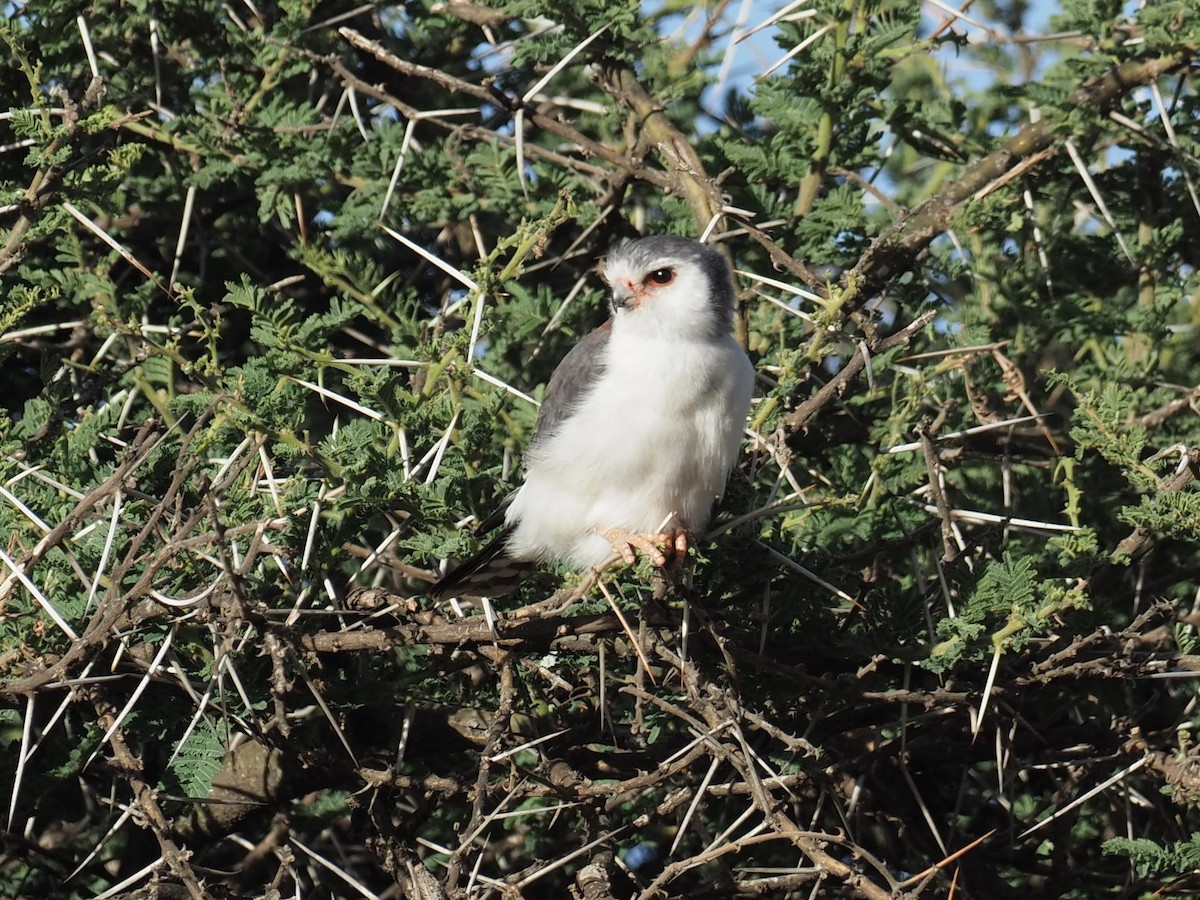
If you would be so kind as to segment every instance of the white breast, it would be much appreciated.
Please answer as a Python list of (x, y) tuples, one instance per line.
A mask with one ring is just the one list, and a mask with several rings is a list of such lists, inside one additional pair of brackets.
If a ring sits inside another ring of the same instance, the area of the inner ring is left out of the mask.
[(516, 526), (507, 548), (514, 558), (544, 561), (555, 557), (581, 569), (601, 564), (612, 552), (609, 542), (594, 531), (616, 528), (635, 533), (654, 533), (672, 513), (682, 526), (694, 531), (702, 529), (735, 461), (751, 397), (754, 370), (744, 352), (728, 334), (719, 340), (682, 340), (674, 336), (615, 328), (606, 348), (606, 371), (552, 436), (527, 461), (526, 480), (507, 511), (507, 521)]

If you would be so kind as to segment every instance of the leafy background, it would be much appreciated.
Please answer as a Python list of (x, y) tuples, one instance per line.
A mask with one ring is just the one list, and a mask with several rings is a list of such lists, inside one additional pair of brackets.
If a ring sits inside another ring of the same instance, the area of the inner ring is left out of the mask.
[[(0, 894), (16, 897), (812, 897), (1118, 897), (1192, 895), (1200, 849), (1196, 630), (1200, 597), (1200, 349), (1197, 55), (1200, 16), (1191, 2), (976, 2), (657, 3), (410, 3), (45, 0), (5, 5), (0, 162), (0, 364), (6, 389), (0, 435), (0, 734), (7, 783)], [(738, 269), (739, 331), (759, 370), (745, 452), (698, 557), (677, 584), (640, 566), (589, 577), (547, 569), (499, 605), (434, 604), (422, 595), (441, 561), (479, 546), (473, 527), (515, 483), (541, 391), (557, 360), (604, 315), (596, 262), (611, 245), (638, 233), (705, 234)]]

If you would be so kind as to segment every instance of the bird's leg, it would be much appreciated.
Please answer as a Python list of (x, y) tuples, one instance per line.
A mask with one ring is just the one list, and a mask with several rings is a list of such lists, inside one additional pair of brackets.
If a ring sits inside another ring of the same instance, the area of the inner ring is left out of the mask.
[(614, 528), (596, 532), (607, 539), (615, 550), (627, 564), (633, 565), (636, 561), (635, 549), (643, 552), (656, 567), (666, 566), (667, 558), (663, 551), (666, 545), (665, 536), (660, 534), (640, 534)]
[(619, 529), (595, 530), (609, 541), (613, 548), (630, 566), (636, 562), (635, 550), (639, 550), (647, 556), (655, 567), (676, 569), (686, 557), (691, 540), (691, 535), (684, 527), (668, 526), (665, 530), (657, 533), (634, 533)]

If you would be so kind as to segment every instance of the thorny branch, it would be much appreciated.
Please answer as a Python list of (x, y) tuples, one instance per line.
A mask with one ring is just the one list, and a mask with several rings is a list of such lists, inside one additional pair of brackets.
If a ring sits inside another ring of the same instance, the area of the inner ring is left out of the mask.
[[(0, 251), (0, 275), (21, 261), (25, 246), (25, 236), (47, 206), (55, 200), (62, 182), (64, 167), (60, 164), (52, 163), (40, 169), (35, 173), (21, 200), (21, 213), (11, 228)], [(66, 113), (63, 133), (53, 138), (45, 149), (44, 156), (51, 159), (63, 146), (78, 138), (80, 120), (88, 114), (104, 96), (105, 84), (102, 78), (94, 77), (78, 102), (65, 98)]]
[[(881, 342), (875, 331), (876, 326), (861, 312), (864, 304), (885, 290), (891, 280), (917, 269), (923, 253), (965, 204), (1008, 183), (1016, 175), (1052, 158), (1060, 146), (1052, 119), (1046, 118), (1028, 125), (998, 149), (967, 167), (963, 175), (925, 203), (905, 214), (867, 250), (855, 266), (843, 275), (836, 309), (827, 328), (852, 319), (861, 327), (872, 351), (908, 344), (934, 316), (927, 312)], [(640, 129), (666, 167), (649, 166), (636, 155), (593, 141), (560, 117), (527, 110), (527, 122), (574, 144), (583, 158), (565, 157), (556, 161), (598, 175), (604, 171), (591, 160), (617, 168), (623, 177), (646, 181), (689, 204), (700, 228), (705, 227), (724, 210), (723, 199), (687, 137), (674, 126), (659, 103), (626, 67), (611, 67), (600, 83), (616, 101), (637, 116)], [(1103, 113), (1136, 87), (1156, 81), (1189, 65), (1190, 56), (1183, 51), (1157, 58), (1126, 63), (1082, 85), (1067, 101), (1068, 106)], [(446, 89), (488, 103), (507, 102), (503, 93), (400, 59), (352, 29), (343, 27), (339, 33), (355, 46), (406, 76), (427, 79)], [(815, 414), (830, 404), (864, 369), (868, 361), (856, 352), (833, 380), (787, 415), (779, 431), (783, 439), (801, 430)], [(766, 249), (774, 263), (819, 292), (826, 293), (820, 278), (784, 251), (763, 231), (741, 222), (745, 232)], [(396, 108), (408, 118), (418, 113), (381, 87), (365, 84), (335, 58), (326, 61), (346, 83)], [(452, 130), (481, 134), (480, 129), (431, 119)], [(548, 153), (527, 140), (524, 151), (534, 155)], [(511, 144), (512, 138), (491, 131), (490, 138)], [(515, 98), (507, 98), (510, 108), (515, 111)]]
[[(244, 581), (265, 549), (259, 540), (277, 519), (225, 528), (216, 500), (245, 469), (236, 467), (191, 510), (180, 499), (198, 469), (194, 444), (208, 418), (199, 419), (179, 444), (179, 466), (109, 575), (109, 586), (78, 641), (61, 656), (0, 685), (6, 702), (74, 689), (93, 702), (102, 727), (116, 723), (108, 688), (73, 681), (85, 660), (112, 659), (115, 679), (137, 670), (138, 657), (113, 652), (131, 631), (187, 624), (209, 626), (227, 657), (236, 643), (267, 648), (260, 676), (270, 682), (273, 704), (261, 716), (221, 678), (195, 686), (177, 671), (154, 682), (167, 698), (187, 694), (200, 716), (218, 722), (229, 748), (207, 798), (164, 797), (120, 728), (113, 729), (111, 765), (129, 787), (138, 820), (157, 841), (162, 868), (193, 898), (208, 894), (188, 854), (222, 843), (256, 816), (279, 815), (272, 836), (240, 857), (247, 869), (271, 854), (290, 866), (289, 803), (310, 790), (357, 792), (350, 804), (377, 827), (367, 843), (402, 889), (423, 897), (462, 897), (466, 882), (515, 897), (568, 861), (580, 869), (574, 882), (584, 896), (612, 896), (617, 879), (634, 896), (748, 896), (834, 885), (843, 894), (871, 898), (916, 897), (927, 884), (954, 885), (935, 841), (910, 834), (929, 864), (929, 882), (913, 889), (884, 863), (867, 832), (807, 829), (797, 810), (830, 809), (846, 823), (860, 794), (896, 792), (891, 806), (938, 825), (960, 816), (955, 798), (906, 796), (901, 774), (976, 761), (993, 751), (966, 735), (985, 685), (970, 670), (939, 679), (881, 651), (866, 665), (837, 648), (801, 660), (747, 650), (746, 606), (695, 588), (626, 614), (644, 647), (635, 648), (617, 616), (572, 610), (585, 592), (572, 592), (496, 617), (436, 613), (412, 597), (375, 589), (375, 603), (295, 609), (287, 620), (269, 614)], [(1037, 718), (1037, 711), (1072, 706), (1092, 687), (1131, 689), (1161, 677), (1200, 678), (1200, 660), (1171, 642), (1174, 605), (1160, 602), (1115, 635), (1099, 630), (1070, 642), (1036, 641), (1006, 659), (990, 692), (998, 772), (1017, 767), (1031, 780), (1089, 759), (1135, 754), (1189, 799), (1200, 791), (1195, 755), (1174, 731), (1141, 733), (1119, 722)], [(961, 205), (1037, 166), (1056, 152), (1052, 125), (1039, 122), (975, 165), (938, 197), (900, 219), (844, 278), (832, 328), (854, 320), (866, 335), (838, 372), (783, 420), (782, 437), (799, 432), (871, 365), (872, 355), (904, 346), (932, 320), (929, 311), (886, 337), (872, 332), (861, 308), (893, 278), (912, 270)], [(554, 151), (526, 141), (524, 152), (604, 182), (643, 181), (686, 201), (701, 227), (724, 212), (719, 190), (689, 142), (630, 71), (616, 66), (605, 75), (605, 90), (638, 121), (650, 148), (627, 153), (593, 140), (555, 112), (526, 108), (524, 122), (572, 145)], [(163, 435), (160, 423), (146, 422), (113, 475), (85, 496), (18, 564), (28, 570), (68, 541), (95, 510), (123, 492)], [(389, 683), (385, 699), (354, 692), (377, 661), (404, 647), (425, 679), (465, 675), (473, 689), (440, 705), (404, 703), (407, 682)], [(204, 552), (214, 558), (220, 589), (183, 609), (152, 600), (155, 577), (181, 555)], [(343, 38), (398, 73), (516, 112), (517, 99), (399, 58), (349, 28)], [(1179, 56), (1126, 65), (1076, 91), (1072, 104), (1105, 109), (1131, 89), (1187, 64)], [(505, 871), (505, 851), (523, 840), (522, 818), (536, 814), (564, 832), (562, 857)], [(961, 861), (983, 879), (1005, 854), (1028, 851), (1015, 836), (1016, 815), (996, 808), (1006, 840), (987, 846), (988, 826), (972, 820), (954, 831), (980, 842)], [(637, 701), (691, 742), (665, 749), (604, 719), (604, 707)], [(615, 853), (655, 829), (679, 840), (655, 872), (618, 872)], [(410, 117), (422, 114), (384, 86), (369, 84), (338, 59), (321, 58), (345, 85)], [(756, 879), (739, 864), (780, 843), (804, 861), (789, 873)], [(776, 265), (819, 291), (818, 278), (761, 230), (745, 227)], [(343, 705), (328, 719), (292, 686), (297, 673), (312, 674), (312, 695), (350, 688)], [(430, 125), (472, 140), (514, 141), (513, 137), (434, 115), (421, 115)], [(799, 690), (777, 692), (770, 708), (747, 707), (741, 686), (769, 679)], [(416, 839), (436, 816), (454, 819), (458, 844), (438, 849)], [(324, 751), (334, 731), (355, 731), (360, 762), (349, 767), (341, 750)], [(1151, 535), (1140, 528), (1119, 544), (1116, 555), (1133, 558), (1149, 549)], [(630, 672), (649, 653), (660, 687), (648, 692)], [(1197, 464), (1195, 449), (1163, 491), (1188, 489)], [(53, 194), (56, 172), (43, 173), (30, 213)], [(687, 635), (688, 603), (705, 609), (707, 628)], [(19, 255), (15, 232), (0, 255), (0, 271)], [(931, 483), (942, 466), (930, 437), (926, 444)], [(689, 812), (706, 806), (715, 812), (702, 827)], [(1074, 771), (1062, 779), (1064, 795), (1079, 785)], [(1169, 416), (1188, 407), (1182, 401), (1152, 415)], [(732, 823), (722, 835), (707, 833), (713, 822)], [(239, 561), (230, 546), (249, 537)], [(1047, 747), (1071, 747), (1046, 760)]]
[[(850, 308), (856, 308), (885, 289), (889, 281), (914, 269), (920, 256), (934, 239), (945, 231), (955, 213), (975, 196), (1010, 177), (1011, 172), (1035, 157), (1040, 162), (1049, 158), (1044, 152), (1052, 147), (1061, 148), (1053, 117), (1047, 117), (1026, 126), (1001, 147), (969, 166), (961, 177), (947, 186), (936, 196), (904, 215), (886, 232), (877, 239), (856, 266), (843, 277), (843, 284), (849, 295), (844, 299)], [(1082, 85), (1067, 100), (1067, 106), (1102, 114), (1137, 87), (1155, 82), (1188, 66), (1193, 58), (1190, 53), (1180, 51), (1156, 58), (1127, 62)]]

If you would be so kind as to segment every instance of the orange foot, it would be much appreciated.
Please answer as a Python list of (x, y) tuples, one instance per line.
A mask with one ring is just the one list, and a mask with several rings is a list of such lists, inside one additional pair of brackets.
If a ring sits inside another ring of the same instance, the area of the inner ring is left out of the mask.
[(685, 528), (670, 528), (663, 532), (642, 534), (629, 532), (616, 528), (597, 532), (606, 538), (615, 550), (627, 564), (634, 564), (636, 560), (635, 550), (639, 550), (646, 555), (655, 566), (661, 568), (668, 567), (672, 569), (677, 568), (685, 558), (692, 539), (690, 533)]

